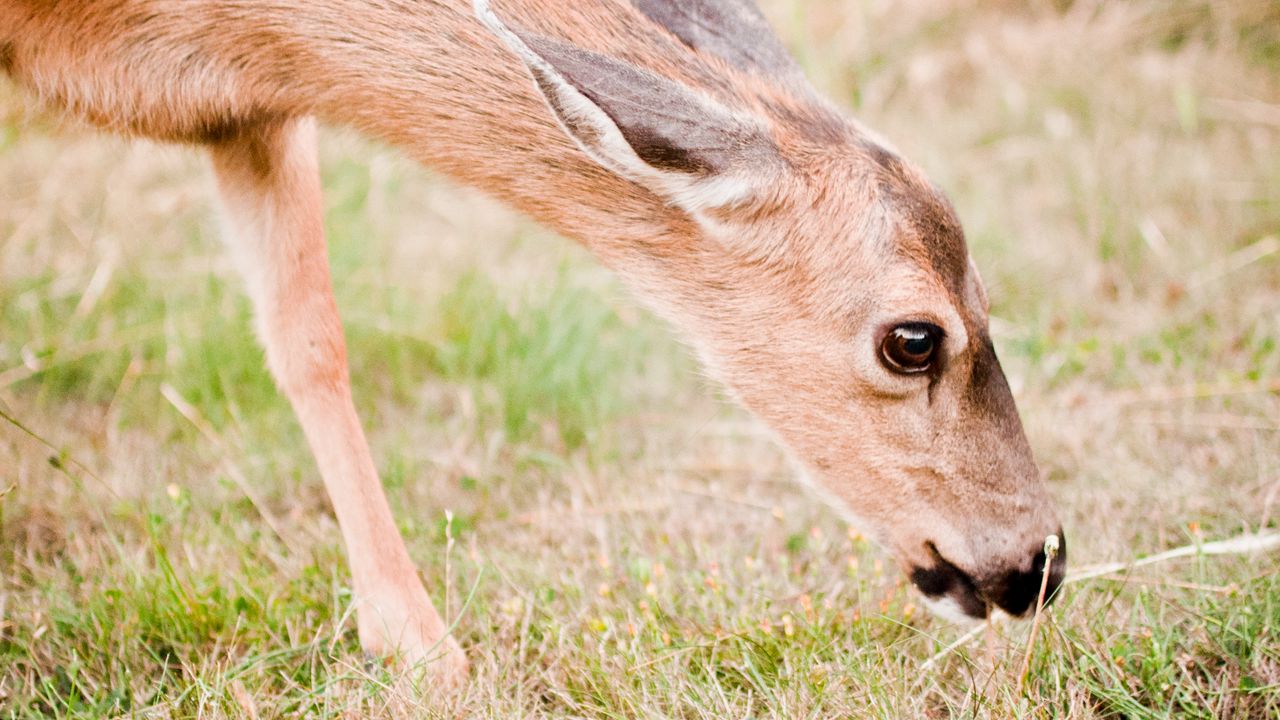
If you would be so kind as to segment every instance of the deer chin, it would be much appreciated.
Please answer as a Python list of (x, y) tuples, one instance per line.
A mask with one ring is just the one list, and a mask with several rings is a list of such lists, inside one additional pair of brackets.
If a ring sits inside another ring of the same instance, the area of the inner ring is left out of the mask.
[[(919, 593), (922, 604), (934, 616), (953, 624), (965, 626), (974, 626), (981, 622), (984, 618), (977, 618), (965, 612), (960, 602), (950, 597), (931, 597), (922, 593)], [(995, 617), (997, 613), (992, 613), (987, 619)]]

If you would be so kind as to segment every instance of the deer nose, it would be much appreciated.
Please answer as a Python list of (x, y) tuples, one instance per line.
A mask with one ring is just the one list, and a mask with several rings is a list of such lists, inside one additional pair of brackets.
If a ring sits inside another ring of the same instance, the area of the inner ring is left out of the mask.
[(1043, 547), (1035, 550), (1029, 568), (1008, 570), (977, 579), (944, 558), (931, 542), (927, 545), (934, 558), (934, 565), (928, 568), (918, 567), (911, 571), (910, 578), (914, 585), (943, 612), (957, 610), (969, 618), (985, 619), (992, 607), (997, 607), (1015, 617), (1023, 616), (1033, 611), (1043, 582), (1045, 586), (1045, 605), (1054, 600), (1065, 575), (1066, 561), (1066, 546), (1064, 534), (1059, 530), (1059, 548), (1050, 566), (1047, 581), (1044, 576), (1046, 557)]
[(1049, 569), (1047, 581), (1045, 575), (1046, 554), (1042, 548), (1036, 551), (1029, 570), (1014, 570), (999, 574), (979, 586), (981, 594), (991, 602), (1013, 616), (1021, 616), (1033, 612), (1043, 583), (1045, 590), (1045, 605), (1051, 603), (1055, 598), (1065, 576), (1067, 553), (1065, 536), (1060, 528), (1058, 532), (1059, 544), (1057, 552)]

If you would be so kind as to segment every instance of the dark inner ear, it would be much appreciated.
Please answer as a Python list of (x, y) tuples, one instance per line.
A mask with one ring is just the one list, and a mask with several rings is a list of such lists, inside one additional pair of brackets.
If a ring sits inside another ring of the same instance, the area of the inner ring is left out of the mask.
[(632, 0), (632, 4), (649, 18), (669, 31), (691, 48), (717, 55), (740, 69), (780, 77), (800, 77), (799, 68), (752, 0)]
[[(647, 71), (574, 46), (512, 28), (526, 45), (611, 119), (636, 154), (649, 165), (662, 170), (704, 175), (724, 172), (736, 163), (747, 163), (777, 156), (772, 141), (761, 129), (746, 124), (683, 86)], [(556, 90), (556, 79), (533, 67), (536, 80), (556, 113), (586, 142), (592, 142), (595, 129), (581, 127), (572, 120), (576, 115)]]

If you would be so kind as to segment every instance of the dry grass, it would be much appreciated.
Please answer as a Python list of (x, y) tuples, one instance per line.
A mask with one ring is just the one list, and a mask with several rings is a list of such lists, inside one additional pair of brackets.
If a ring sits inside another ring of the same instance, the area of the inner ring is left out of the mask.
[[(230, 267), (217, 245), (204, 162), (190, 151), (120, 141), (55, 124), (0, 87), (0, 409), (41, 438), (0, 422), (0, 717), (215, 717), (471, 715), (493, 717), (1275, 717), (1280, 711), (1280, 563), (1276, 553), (1178, 560), (1076, 584), (1044, 617), (1024, 689), (1019, 684), (1025, 628), (1005, 627), (926, 666), (961, 631), (922, 615), (899, 579), (832, 513), (793, 485), (784, 459), (741, 414), (719, 402), (672, 340), (576, 248), (407, 164), (394, 153), (333, 132), (324, 139), (329, 231), (363, 416), (398, 516), (437, 601), (456, 615), (476, 669), (462, 696), (433, 700), (358, 653), (337, 531), (300, 435), (262, 368)], [(765, 5), (818, 84), (924, 166), (956, 201), (991, 292), (997, 341), (1042, 466), (1064, 510), (1073, 563), (1114, 561), (1278, 524), (1280, 485), (1280, 16), (1264, 2), (776, 2)]]

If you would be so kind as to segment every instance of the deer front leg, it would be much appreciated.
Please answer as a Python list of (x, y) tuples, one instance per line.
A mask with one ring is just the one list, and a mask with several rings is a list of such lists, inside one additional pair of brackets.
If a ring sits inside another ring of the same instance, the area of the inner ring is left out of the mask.
[(253, 302), (257, 326), (271, 371), (294, 409), (314, 455), (342, 531), (353, 580), (359, 638), (365, 650), (382, 656), (398, 653), (409, 662), (427, 662), (429, 671), (443, 682), (454, 682), (466, 675), (466, 660), (426, 593), (392, 517), (352, 401), (344, 337), (333, 294), (323, 232), (314, 121), (294, 119), (249, 126), (209, 146), (227, 221), (227, 240)]

